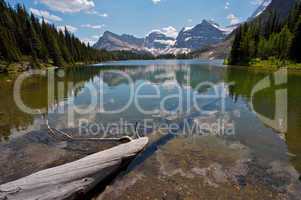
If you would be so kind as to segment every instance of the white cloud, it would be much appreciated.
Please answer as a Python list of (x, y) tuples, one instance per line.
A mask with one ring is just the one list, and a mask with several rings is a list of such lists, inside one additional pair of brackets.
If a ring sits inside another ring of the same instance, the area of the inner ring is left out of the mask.
[(94, 41), (90, 38), (82, 38), (81, 41), (87, 45), (90, 44), (90, 45), (94, 44)]
[(168, 27), (162, 28), (162, 32), (166, 35), (170, 37), (174, 37), (173, 38), (177, 37), (178, 33), (176, 29), (174, 27), (170, 26)]
[(230, 2), (226, 2), (225, 5), (225, 9), (229, 9), (230, 7)]
[(97, 29), (101, 29), (106, 25), (101, 24), (103, 25), (94, 25), (88, 24), (84, 24), (80, 26), (84, 28)]
[(40, 18), (39, 21), (41, 24), (44, 20), (45, 23), (52, 24), (52, 22), (46, 19), (42, 20), (44, 19)]
[(89, 10), (95, 7), (93, 0), (40, 0), (40, 2), (46, 5), (53, 10), (58, 11), (65, 13), (72, 13), (79, 12), (83, 10)]
[(194, 21), (191, 19), (186, 20), (189, 22), (187, 23), (192, 23)]
[(35, 9), (34, 8), (30, 8), (30, 12), (36, 16), (41, 17), (48, 21), (63, 21), (61, 20), (63, 19), (58, 16), (51, 14), (47, 11)]
[(71, 32), (72, 33), (76, 32), (76, 31), (79, 29), (75, 27), (70, 25), (67, 25), (63, 26), (57, 26), (57, 29), (60, 30), (64, 31), (66, 26), (67, 30)]
[(173, 27), (171, 26), (167, 27), (165, 27), (161, 29), (155, 29), (149, 32), (148, 34), (152, 33), (153, 32), (159, 32), (166, 35), (166, 36), (176, 38), (178, 34), (177, 30)]
[(100, 17), (104, 17), (105, 18), (109, 16), (107, 13), (101, 13), (97, 11), (93, 10), (89, 10), (85, 13), (92, 15), (96, 15)]
[(151, 1), (155, 4), (158, 4), (162, 1), (160, 0), (153, 0)]
[(227, 17), (227, 18), (230, 22), (231, 26), (232, 25), (240, 23), (240, 19), (236, 16), (233, 14), (229, 14)]
[(90, 37), (86, 38), (82, 38), (81, 41), (87, 45), (88, 45), (88, 43), (92, 46), (94, 44), (98, 41), (99, 37), (100, 36), (91, 36), (93, 37), (88, 38)]
[(101, 13), (103, 14), (99, 14), (99, 16), (103, 17), (107, 17), (110, 16), (106, 13)]

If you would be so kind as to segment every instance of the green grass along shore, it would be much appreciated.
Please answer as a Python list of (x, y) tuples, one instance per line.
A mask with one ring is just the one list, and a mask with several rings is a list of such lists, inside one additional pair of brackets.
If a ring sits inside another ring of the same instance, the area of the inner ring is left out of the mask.
[[(251, 61), (244, 63), (239, 64), (239, 66), (243, 66), (258, 69), (269, 69), (273, 70), (274, 69), (278, 69), (284, 67), (289, 68), (287, 69), (301, 70), (301, 63), (295, 63), (291, 61), (287, 60), (281, 60), (274, 58), (270, 58), (267, 60), (262, 60), (258, 58), (254, 58), (256, 59), (251, 59)], [(224, 62), (225, 65), (228, 65), (228, 59), (225, 59)]]
[[(57, 66), (55, 66), (52, 61), (50, 61), (47, 63), (39, 61), (37, 62), (32, 62), (28, 60), (25, 60), (17, 62), (13, 62), (1, 61), (0, 59), (0, 73), (4, 73), (13, 74), (19, 73), (27, 71), (31, 69), (46, 69), (50, 68), (59, 67)], [(64, 66), (59, 66), (63, 68), (75, 66), (79, 66), (91, 64), (95, 64), (95, 62), (83, 63), (85, 62), (78, 62), (74, 63), (65, 63)]]

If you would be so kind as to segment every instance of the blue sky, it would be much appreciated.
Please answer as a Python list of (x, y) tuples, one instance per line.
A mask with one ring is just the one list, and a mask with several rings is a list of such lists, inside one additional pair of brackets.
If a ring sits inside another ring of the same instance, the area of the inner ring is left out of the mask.
[(77, 36), (84, 41), (95, 42), (99, 38), (106, 29), (119, 34), (124, 33), (132, 34), (139, 37), (143, 37), (152, 30), (159, 29), (173, 36), (185, 26), (192, 26), (198, 24), (204, 19), (211, 19), (224, 26), (241, 21), (246, 20), (258, 6), (262, 0), (7, 0), (10, 4), (22, 3), (32, 12), (37, 16), (42, 17), (51, 23), (53, 23), (59, 27), (67, 26)]

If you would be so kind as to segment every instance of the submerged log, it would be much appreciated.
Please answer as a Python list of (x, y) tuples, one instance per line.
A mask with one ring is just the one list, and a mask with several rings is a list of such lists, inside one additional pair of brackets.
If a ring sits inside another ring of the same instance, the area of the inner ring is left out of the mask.
[(115, 147), (98, 153), (93, 154), (82, 159), (60, 166), (44, 170), (33, 174), (15, 181), (0, 185), (0, 200), (28, 200), (37, 199), (41, 200), (66, 199), (74, 199), (80, 194), (85, 194), (106, 178), (117, 171), (122, 166), (122, 162), (135, 156), (145, 148), (148, 143), (148, 138), (144, 137)]

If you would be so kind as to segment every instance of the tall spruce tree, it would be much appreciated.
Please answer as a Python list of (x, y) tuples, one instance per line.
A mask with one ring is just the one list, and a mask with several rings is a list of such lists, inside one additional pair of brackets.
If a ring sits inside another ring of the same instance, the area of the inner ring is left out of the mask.
[(241, 60), (240, 57), (241, 55), (240, 46), (242, 38), (242, 28), (240, 27), (236, 30), (235, 35), (235, 37), (233, 43), (232, 48), (230, 53), (229, 64), (234, 65), (239, 64)]
[(245, 23), (241, 25), (235, 33), (235, 37), (234, 41), (232, 45), (232, 49), (229, 58), (230, 64), (248, 64), (254, 58), (266, 59), (291, 60), (295, 62), (301, 62), (301, 4), (297, 4), (293, 10), (290, 13), (288, 18), (280, 23), (277, 13), (271, 12), (265, 23), (260, 22), (260, 18), (250, 22)]
[(58, 30), (53, 24), (46, 23), (43, 19), (41, 23), (39, 19), (32, 14), (28, 13), (23, 5), (18, 4), (14, 10), (5, 0), (0, 0), (0, 59), (6, 61), (12, 62), (19, 61), (23, 59), (32, 60), (36, 62), (52, 62), (58, 66), (62, 66), (66, 63), (83, 62), (98, 62), (110, 59), (137, 59), (145, 57), (148, 58), (148, 56), (143, 56), (132, 53), (120, 53), (114, 52), (110, 53), (104, 50), (100, 50), (94, 49), (82, 42), (66, 29), (63, 31)]
[(292, 41), (292, 45), (290, 51), (290, 58), (293, 60), (297, 62), (301, 62), (301, 16), (299, 16), (298, 22), (296, 24), (295, 29), (293, 33), (294, 36)]

